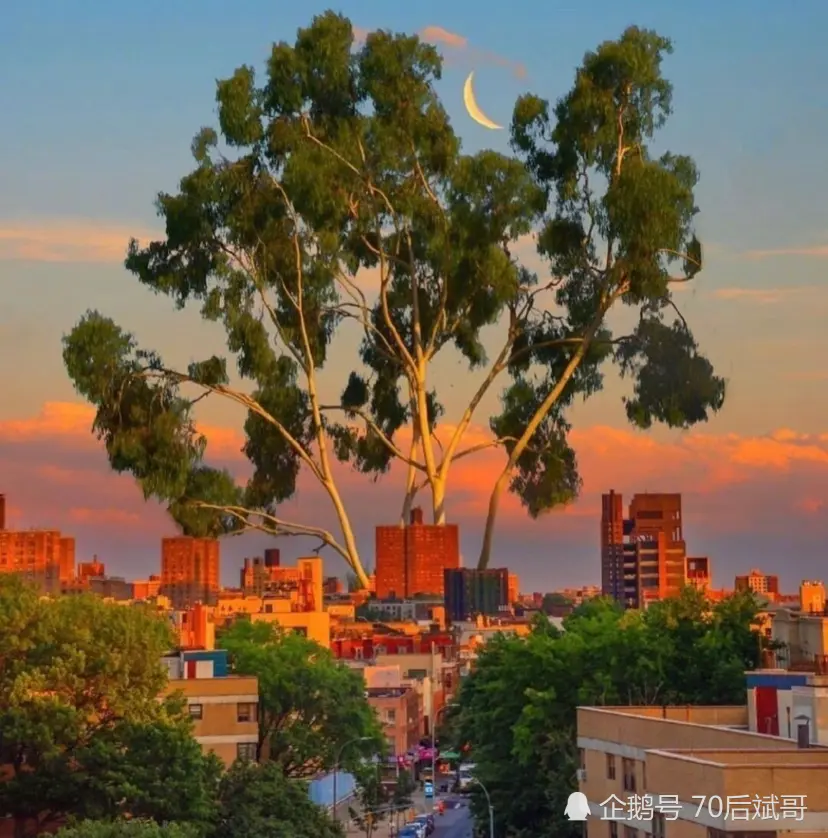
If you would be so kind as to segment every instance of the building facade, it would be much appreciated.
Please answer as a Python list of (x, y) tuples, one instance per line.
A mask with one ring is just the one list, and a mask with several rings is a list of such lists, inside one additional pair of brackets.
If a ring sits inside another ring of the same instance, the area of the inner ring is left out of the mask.
[[(692, 707), (578, 707), (579, 790), (586, 796), (591, 814), (586, 827), (589, 838), (770, 838), (792, 832), (804, 836), (828, 833), (828, 750), (797, 747), (796, 741), (747, 731), (747, 707)], [(635, 802), (651, 801), (642, 808)]]
[(418, 745), (422, 730), (423, 709), (421, 695), (412, 686), (372, 687), (368, 686), (366, 690), (368, 702), (373, 707), (382, 726), (391, 756), (401, 756)]
[(206, 604), (215, 604), (220, 587), (220, 547), (218, 539), (179, 536), (162, 539), (161, 578), (160, 593), (169, 598), (174, 608), (178, 609), (187, 608), (199, 602)]
[(475, 568), (457, 568), (444, 570), (444, 600), (447, 620), (452, 623), (471, 620), (479, 615), (490, 616), (498, 616), (510, 609), (510, 574), (506, 568), (491, 568), (482, 570)]
[(612, 491), (602, 496), (601, 543), (602, 589), (603, 595), (611, 597), (629, 608), (642, 608), (651, 602), (677, 595), (687, 581), (687, 557), (682, 525), (681, 494), (635, 494), (630, 504), (628, 517), (624, 518), (622, 496)]
[(170, 677), (166, 694), (181, 694), (186, 700), (188, 711), (194, 725), (194, 736), (206, 752), (213, 751), (228, 767), (238, 758), (253, 760), (257, 759), (258, 737), (258, 683), (256, 677), (231, 675), (229, 669), (227, 652), (223, 650), (187, 650), (164, 658)]
[(454, 524), (434, 525), (424, 524), (422, 509), (416, 507), (411, 513), (410, 525), (406, 526), (380, 526), (376, 528), (376, 567), (375, 594), (380, 599), (405, 599), (418, 595), (433, 595), (442, 596), (444, 592), (444, 570), (460, 567), (459, 543), (459, 528)]

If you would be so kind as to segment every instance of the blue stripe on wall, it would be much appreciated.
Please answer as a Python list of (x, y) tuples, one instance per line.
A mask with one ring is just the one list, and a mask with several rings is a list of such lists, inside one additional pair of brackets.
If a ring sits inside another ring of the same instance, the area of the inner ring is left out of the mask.
[(771, 687), (780, 690), (789, 690), (795, 686), (803, 686), (807, 685), (808, 674), (803, 673), (761, 673), (748, 673), (746, 676), (746, 685), (748, 689), (760, 687)]

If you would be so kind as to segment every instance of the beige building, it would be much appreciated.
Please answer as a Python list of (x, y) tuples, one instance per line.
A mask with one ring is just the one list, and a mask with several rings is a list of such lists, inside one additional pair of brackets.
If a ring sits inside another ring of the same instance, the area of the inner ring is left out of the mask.
[(185, 696), (190, 716), (194, 723), (194, 736), (205, 751), (213, 751), (228, 766), (238, 758), (255, 760), (258, 740), (258, 683), (255, 677), (229, 675), (222, 678), (199, 678), (171, 680), (169, 684), (169, 692), (181, 692)]
[(588, 838), (726, 838), (730, 836), (770, 838), (782, 833), (796, 833), (799, 838), (828, 834), (828, 748), (799, 748), (793, 740), (748, 731), (748, 708), (743, 707), (587, 707), (578, 709), (579, 787), (588, 800), (591, 815), (587, 822)]

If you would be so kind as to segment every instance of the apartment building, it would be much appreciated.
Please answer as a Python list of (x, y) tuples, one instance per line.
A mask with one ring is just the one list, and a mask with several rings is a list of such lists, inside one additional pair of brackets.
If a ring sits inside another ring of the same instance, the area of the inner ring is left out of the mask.
[(366, 693), (369, 704), (373, 707), (382, 726), (388, 745), (390, 755), (397, 757), (402, 756), (418, 745), (421, 736), (422, 718), (422, 697), (412, 686), (401, 685), (399, 686), (389, 686), (367, 687)]
[(757, 838), (772, 838), (784, 832), (795, 832), (802, 836), (828, 833), (828, 749), (799, 747), (790, 739), (750, 732), (748, 707), (588, 707), (578, 708), (579, 788), (589, 802), (591, 816), (587, 822), (588, 838)]
[(190, 716), (194, 723), (194, 736), (205, 751), (212, 751), (228, 766), (238, 758), (256, 760), (258, 737), (258, 682), (257, 677), (230, 675), (227, 651), (223, 650), (188, 650), (164, 657), (164, 664), (169, 668), (170, 680), (165, 694), (180, 693), (185, 697)]

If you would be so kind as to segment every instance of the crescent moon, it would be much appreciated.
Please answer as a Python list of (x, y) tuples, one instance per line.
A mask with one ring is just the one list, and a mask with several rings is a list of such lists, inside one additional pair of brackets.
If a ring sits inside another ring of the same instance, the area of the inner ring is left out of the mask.
[(474, 72), (471, 72), (465, 82), (463, 90), (463, 98), (465, 106), (471, 118), (476, 122), (486, 128), (492, 130), (500, 130), (504, 127), (496, 123), (489, 118), (480, 108), (477, 103), (473, 87)]

